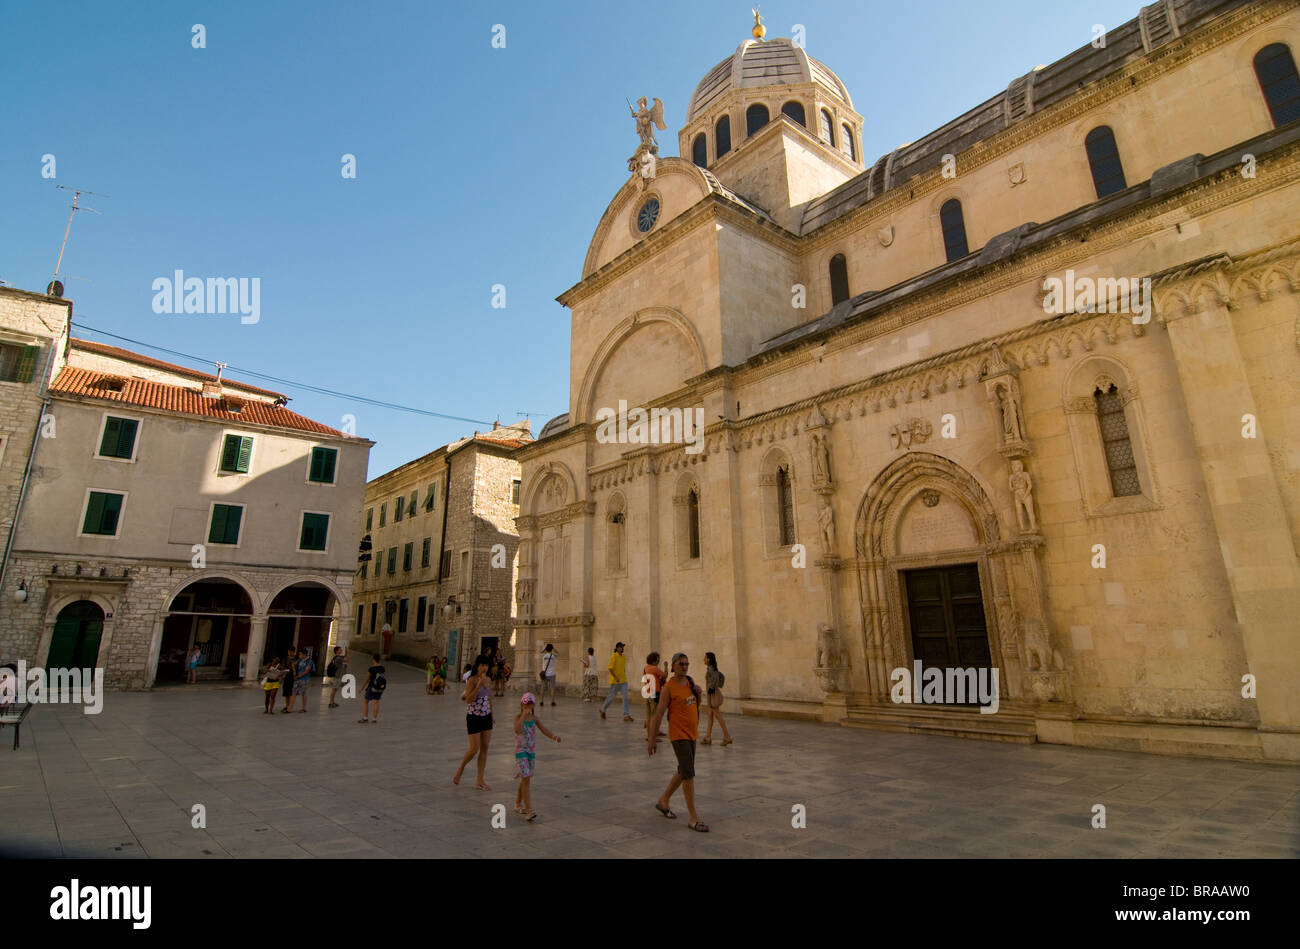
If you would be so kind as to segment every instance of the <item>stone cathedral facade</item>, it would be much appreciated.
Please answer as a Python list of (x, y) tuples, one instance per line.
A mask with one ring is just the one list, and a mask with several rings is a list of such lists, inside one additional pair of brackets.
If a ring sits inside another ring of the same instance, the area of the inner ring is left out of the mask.
[[(1300, 761), (1300, 77), (1300, 5), (1288, 1), (1167, 0), (1058, 62), (1037, 68), (933, 133), (871, 161), (863, 152), (864, 120), (836, 73), (789, 40), (756, 34), (703, 76), (678, 134), (681, 158), (660, 156), (653, 135), (664, 107), (641, 107), (629, 177), (597, 224), (577, 283), (558, 298), (572, 312), (570, 407), (523, 450), (517, 631), (522, 670), (546, 641), (561, 652), (561, 682), (581, 682), (580, 656), (594, 646), (602, 669), (615, 641), (626, 641), (635, 668), (648, 650), (688, 652), (698, 674), (712, 650), (745, 712), (810, 717), (862, 727), (1277, 761)], [(917, 667), (997, 669), (1001, 702), (995, 715), (952, 700), (897, 702), (897, 672)]]

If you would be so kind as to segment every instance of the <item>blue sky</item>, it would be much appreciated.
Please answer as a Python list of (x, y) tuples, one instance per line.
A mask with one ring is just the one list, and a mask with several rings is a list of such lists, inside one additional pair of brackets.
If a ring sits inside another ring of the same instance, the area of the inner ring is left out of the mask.
[[(627, 175), (625, 162), (638, 141), (624, 101), (646, 94), (664, 100), (669, 130), (658, 134), (663, 155), (677, 154), (676, 136), (696, 82), (749, 35), (748, 4), (669, 0), (650, 5), (614, 3), (242, 2), (98, 3), (8, 2), (0, 19), (0, 83), (5, 121), (0, 146), (0, 279), (21, 289), (42, 290), (53, 272), (71, 198), (56, 183), (103, 193), (81, 201), (103, 213), (77, 215), (61, 270), (77, 323), (232, 366), (226, 373), (288, 393), (292, 409), (335, 426), (355, 415), (357, 433), (373, 439), (371, 477), (484, 426), (399, 412), (250, 378), (236, 368), (470, 419), (512, 423), (531, 411), (534, 429), (568, 408), (569, 314), (553, 298), (576, 282), (593, 228)], [(763, 4), (769, 36), (786, 36), (803, 23), (807, 50), (840, 74), (865, 121), (864, 148), (868, 161), (941, 125), (1029, 70), (1089, 43), (1094, 22), (1112, 28), (1139, 13), (1134, 2), (1045, 3), (1039, 0), (889, 4), (845, 2)], [(157, 315), (151, 283), (180, 269), (190, 276), (258, 277), (261, 285), (260, 321), (246, 326), (237, 315)], [(74, 333), (204, 369), (203, 365), (76, 328)], [(356, 179), (341, 177), (342, 155), (356, 155)], [(506, 308), (491, 308), (493, 284), (506, 286)], [(55, 155), (56, 179), (40, 176), (45, 154)], [(192, 25), (206, 28), (206, 49), (192, 47)], [(505, 49), (491, 47), (494, 24), (505, 25)]]

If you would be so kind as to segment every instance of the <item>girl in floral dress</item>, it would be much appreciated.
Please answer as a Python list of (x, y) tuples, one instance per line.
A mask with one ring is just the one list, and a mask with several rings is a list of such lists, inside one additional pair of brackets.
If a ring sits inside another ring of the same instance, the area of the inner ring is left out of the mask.
[(515, 776), (520, 781), (516, 800), (515, 811), (526, 816), (527, 821), (534, 821), (538, 815), (532, 810), (530, 794), (530, 781), (535, 769), (535, 743), (537, 730), (558, 743), (561, 739), (546, 728), (539, 720), (535, 719), (535, 698), (532, 693), (525, 693), (521, 699), (521, 711), (515, 720), (514, 729), (516, 736), (516, 765)]

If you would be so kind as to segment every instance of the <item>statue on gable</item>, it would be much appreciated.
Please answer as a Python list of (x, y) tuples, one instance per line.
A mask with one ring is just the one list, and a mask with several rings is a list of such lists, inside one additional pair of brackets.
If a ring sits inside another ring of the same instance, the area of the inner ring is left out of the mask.
[(667, 128), (664, 118), (663, 103), (658, 97), (653, 98), (653, 106), (647, 108), (647, 98), (643, 96), (637, 100), (638, 109), (634, 109), (629, 102), (629, 108), (636, 124), (636, 129), (641, 141), (641, 148), (649, 151), (653, 154), (658, 154), (658, 148), (652, 126), (662, 131)]

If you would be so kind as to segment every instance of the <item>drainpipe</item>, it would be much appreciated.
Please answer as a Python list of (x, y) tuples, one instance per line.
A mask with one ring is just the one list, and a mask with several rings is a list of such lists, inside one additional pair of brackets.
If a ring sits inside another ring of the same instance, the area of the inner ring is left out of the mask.
[(7, 573), (8, 564), (32, 469), (34, 465), (34, 460), (39, 442), (43, 419), (52, 401), (49, 397), (47, 382), (51, 363), (59, 341), (52, 338), (45, 366), (42, 372), (41, 386), (44, 391), (44, 396), (29, 451), (26, 465), (20, 487), (14, 513), (0, 562), (0, 595), (4, 595), (4, 583)]

